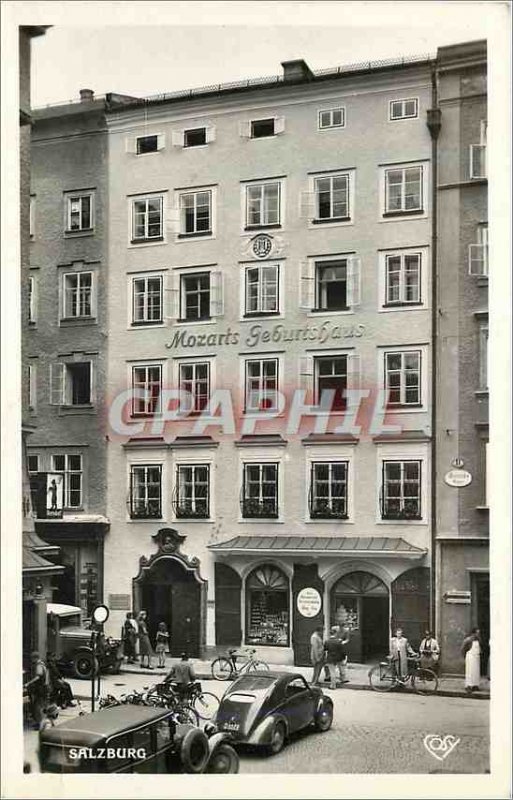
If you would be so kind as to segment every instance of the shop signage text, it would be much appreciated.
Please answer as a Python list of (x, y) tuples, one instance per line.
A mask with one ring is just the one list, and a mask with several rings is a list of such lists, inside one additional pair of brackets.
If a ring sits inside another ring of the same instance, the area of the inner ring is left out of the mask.
[(186, 329), (175, 332), (171, 341), (165, 344), (167, 349), (180, 348), (195, 348), (244, 344), (244, 346), (251, 348), (261, 344), (281, 344), (291, 342), (315, 342), (320, 344), (350, 338), (359, 338), (365, 334), (365, 325), (361, 324), (345, 325), (335, 324), (329, 320), (319, 325), (308, 325), (297, 328), (291, 328), (278, 324), (268, 328), (259, 323), (253, 324), (243, 336), (239, 330), (233, 331), (230, 327), (225, 331), (218, 333), (193, 333)]
[(299, 612), (303, 617), (310, 618), (317, 616), (322, 608), (322, 599), (318, 590), (312, 587), (306, 587), (299, 591), (297, 598), (297, 608)]
[(444, 479), (446, 484), (452, 487), (459, 488), (465, 487), (469, 485), (472, 481), (472, 477), (471, 473), (465, 470), (461, 469), (452, 469), (445, 474)]

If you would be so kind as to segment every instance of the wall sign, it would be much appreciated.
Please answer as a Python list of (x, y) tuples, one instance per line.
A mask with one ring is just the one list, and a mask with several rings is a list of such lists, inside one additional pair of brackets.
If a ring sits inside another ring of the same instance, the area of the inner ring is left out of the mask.
[(297, 596), (297, 607), (300, 614), (305, 617), (310, 618), (317, 616), (322, 608), (322, 599), (318, 590), (312, 587), (308, 587), (301, 589)]
[(63, 514), (64, 496), (64, 476), (59, 473), (46, 473), (46, 518), (62, 518)]
[(460, 488), (468, 486), (472, 481), (472, 477), (471, 473), (465, 470), (461, 469), (452, 469), (445, 474), (444, 479), (445, 483), (451, 487)]

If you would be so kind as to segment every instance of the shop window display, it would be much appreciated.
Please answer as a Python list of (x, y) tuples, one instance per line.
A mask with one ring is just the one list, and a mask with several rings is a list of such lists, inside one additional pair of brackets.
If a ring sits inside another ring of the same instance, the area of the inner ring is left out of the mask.
[(254, 570), (247, 579), (246, 586), (246, 603), (247, 613), (246, 644), (257, 645), (289, 646), (289, 582), (285, 575), (278, 569), (269, 565), (265, 565)]

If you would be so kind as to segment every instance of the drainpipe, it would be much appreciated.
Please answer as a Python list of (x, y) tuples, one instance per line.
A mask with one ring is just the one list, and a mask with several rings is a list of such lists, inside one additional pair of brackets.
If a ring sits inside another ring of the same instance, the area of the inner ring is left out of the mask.
[(441, 111), (438, 105), (437, 76), (436, 62), (433, 62), (431, 68), (432, 94), (432, 107), (427, 112), (427, 124), (431, 137), (432, 144), (431, 161), (431, 204), (432, 226), (431, 249), (431, 338), (432, 342), (431, 361), (431, 490), (431, 549), (430, 558), (431, 562), (430, 577), (430, 627), (437, 635), (436, 626), (436, 595), (437, 583), (436, 579), (437, 527), (437, 378), (438, 346), (438, 235), (438, 196), (437, 192), (438, 176), (438, 138), (441, 127)]

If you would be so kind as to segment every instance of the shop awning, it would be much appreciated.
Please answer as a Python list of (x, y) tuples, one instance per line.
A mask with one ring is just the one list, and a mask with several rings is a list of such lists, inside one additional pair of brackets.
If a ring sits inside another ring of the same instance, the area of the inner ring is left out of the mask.
[(400, 537), (355, 537), (275, 536), (237, 536), (227, 541), (209, 545), (209, 549), (220, 554), (224, 553), (259, 554), (268, 553), (279, 554), (313, 554), (322, 556), (339, 555), (355, 555), (359, 557), (374, 556), (419, 559), (426, 554), (427, 550), (415, 546)]

